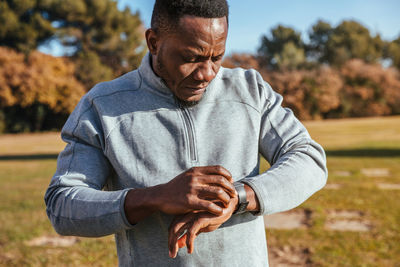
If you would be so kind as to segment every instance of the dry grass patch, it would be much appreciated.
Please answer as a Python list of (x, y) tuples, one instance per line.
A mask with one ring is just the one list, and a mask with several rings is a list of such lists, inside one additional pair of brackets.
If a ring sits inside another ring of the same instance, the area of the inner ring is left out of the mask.
[(70, 236), (42, 236), (29, 240), (24, 243), (28, 246), (42, 246), (63, 247), (68, 247), (73, 245), (79, 242), (79, 238), (78, 237)]
[(310, 256), (310, 252), (308, 248), (296, 248), (288, 246), (284, 246), (280, 248), (271, 248), (268, 254), (269, 258), (269, 265), (272, 267), (290, 267), (307, 266), (311, 266)]
[(400, 190), (400, 184), (394, 184), (382, 183), (378, 183), (377, 185), (379, 189), (386, 190)]
[(366, 176), (369, 177), (386, 177), (390, 176), (390, 172), (389, 169), (385, 168), (363, 168), (362, 170), (361, 168), (361, 173)]
[(296, 211), (283, 212), (264, 216), (264, 223), (266, 228), (279, 229), (305, 229), (309, 227), (311, 222), (311, 211), (307, 210), (294, 210)]
[(47, 133), (41, 133), (19, 134), (10, 134), (0, 135), (0, 155), (28, 155), (37, 154), (58, 153), (65, 147), (65, 143), (61, 139), (59, 132), (49, 132)]
[(333, 190), (337, 190), (343, 187), (341, 184), (329, 183), (325, 185), (324, 189)]
[(366, 219), (364, 213), (359, 211), (337, 210), (332, 210), (334, 211), (329, 211), (327, 216), (328, 220), (325, 224), (325, 229), (329, 230), (340, 231), (354, 231), (363, 232), (370, 231), (372, 227), (371, 222)]

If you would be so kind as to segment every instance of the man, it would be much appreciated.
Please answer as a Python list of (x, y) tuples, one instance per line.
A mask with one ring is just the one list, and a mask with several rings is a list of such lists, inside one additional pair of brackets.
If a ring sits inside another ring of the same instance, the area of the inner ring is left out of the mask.
[[(203, 1), (157, 0), (154, 7), (151, 28), (145, 32), (149, 51), (139, 68), (115, 80), (97, 85), (83, 97), (62, 130), (62, 137), (68, 144), (59, 157), (57, 170), (46, 193), (47, 213), (57, 232), (64, 235), (97, 236), (115, 234), (120, 266), (268, 266), (265, 232), (262, 215), (288, 210), (300, 204), (325, 184), (327, 176), (324, 151), (312, 140), (306, 130), (290, 111), (281, 107), (282, 98), (271, 89), (254, 70), (220, 68), (228, 29), (228, 7), (225, 0)], [(259, 152), (272, 166), (267, 172), (259, 174)]]

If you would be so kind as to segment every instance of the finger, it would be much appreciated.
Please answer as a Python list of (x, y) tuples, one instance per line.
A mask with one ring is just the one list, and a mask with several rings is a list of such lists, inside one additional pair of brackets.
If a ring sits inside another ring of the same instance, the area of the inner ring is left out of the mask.
[(176, 258), (177, 254), (179, 250), (179, 247), (177, 243), (176, 242), (173, 246), (173, 250), (172, 250), (170, 255), (172, 255), (169, 257)]
[(169, 256), (173, 258), (175, 258), (180, 248), (184, 247), (185, 245), (186, 235), (186, 231), (184, 230), (183, 234), (179, 235), (176, 235), (176, 238), (174, 238), (169, 242), (171, 242), (169, 245)]
[(170, 225), (169, 230), (168, 243), (169, 253), (170, 257), (175, 257), (179, 248), (178, 247), (178, 239), (181, 238), (185, 231), (189, 226), (185, 225), (192, 220), (192, 214), (188, 214), (184, 216), (178, 216), (178, 220), (176, 217), (174, 220), (172, 224)]
[(199, 181), (204, 184), (208, 184), (211, 185), (211, 184), (221, 186), (231, 197), (235, 197), (236, 195), (236, 191), (234, 185), (228, 181), (228, 180), (221, 176), (209, 175), (204, 175), (199, 177)]
[(197, 236), (200, 229), (201, 224), (199, 220), (196, 220), (192, 225), (187, 231), (186, 236), (186, 244), (188, 253), (193, 253), (194, 247), (194, 241)]
[(168, 229), (169, 233), (172, 229), (172, 227), (173, 227), (178, 223), (183, 220), (184, 217), (188, 215), (186, 214), (182, 214), (184, 215), (178, 215), (174, 216), (173, 220), (172, 220)]
[[(176, 256), (177, 250), (179, 248), (175, 247), (177, 246), (177, 241), (179, 237), (180, 236), (178, 232), (185, 224), (180, 222), (170, 227), (170, 229), (168, 238), (168, 242), (169, 256), (173, 258)], [(182, 231), (183, 233), (183, 230)]]
[(191, 207), (196, 210), (201, 210), (209, 212), (216, 215), (222, 215), (223, 213), (223, 209), (218, 205), (210, 201), (201, 199), (198, 199), (194, 205)]
[(203, 186), (198, 192), (199, 192), (198, 197), (203, 199), (210, 200), (219, 200), (226, 204), (229, 204), (231, 198), (230, 197), (221, 187), (211, 186), (205, 185), (207, 186)]
[(229, 181), (232, 183), (233, 183), (232, 175), (231, 174), (228, 170), (223, 167), (219, 165), (214, 165), (216, 166), (210, 166), (196, 167), (198, 170), (204, 174), (212, 175), (213, 174), (224, 176)]

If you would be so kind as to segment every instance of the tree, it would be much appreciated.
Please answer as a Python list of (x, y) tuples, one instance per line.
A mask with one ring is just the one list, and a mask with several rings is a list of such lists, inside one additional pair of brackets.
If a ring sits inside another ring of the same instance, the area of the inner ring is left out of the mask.
[(349, 21), (344, 21), (333, 29), (329, 24), (323, 21), (318, 21), (312, 28), (309, 34), (310, 38), (310, 45), (308, 50), (309, 56), (314, 56), (322, 63), (327, 63), (336, 66), (340, 66), (351, 59), (357, 58), (369, 63), (374, 63), (379, 61), (383, 55), (384, 44), (379, 35), (372, 37), (368, 29), (356, 21), (348, 20)]
[(326, 44), (328, 41), (333, 31), (333, 29), (329, 23), (322, 20), (320, 20), (314, 25), (313, 25), (311, 30), (309, 33), (310, 44), (307, 47), (307, 53), (310, 57), (310, 58), (323, 62), (327, 60), (325, 57), (326, 57)]
[[(110, 78), (102, 74), (112, 72), (114, 76), (120, 75), (134, 68), (138, 67), (145, 51), (143, 40), (143, 30), (140, 19), (138, 14), (132, 14), (128, 7), (123, 11), (117, 10), (117, 1), (107, 0), (52, 0), (49, 6), (49, 15), (51, 20), (57, 22), (57, 36), (64, 45), (75, 50), (74, 57), (78, 64), (78, 73), (83, 73), (83, 70), (90, 71), (90, 75), (84, 81), (86, 86), (91, 87), (94, 83)], [(89, 59), (89, 65), (99, 67), (96, 71), (92, 70), (86, 66), (87, 62)]]
[(289, 27), (279, 25), (271, 30), (271, 36), (269, 37), (265, 35), (262, 38), (261, 45), (258, 50), (258, 56), (260, 59), (260, 66), (272, 69), (282, 69), (289, 68), (291, 69), (299, 67), (305, 61), (304, 50), (304, 44), (301, 38), (301, 34), (293, 29)]
[(313, 119), (330, 117), (332, 112), (340, 106), (340, 92), (343, 86), (342, 80), (338, 72), (335, 70), (326, 66), (323, 66), (318, 68), (309, 70), (276, 71), (265, 73), (264, 77), (278, 92), (284, 96), (284, 105), (292, 109), (296, 115), (301, 119)]
[(398, 71), (394, 69), (385, 69), (379, 64), (367, 64), (361, 60), (357, 59), (353, 59), (345, 63), (340, 70), (344, 84), (341, 99), (341, 113), (346, 117), (350, 116), (354, 117), (396, 114), (400, 114), (400, 76)]
[(305, 55), (304, 49), (296, 46), (293, 42), (289, 42), (284, 44), (281, 52), (276, 54), (275, 54), (273, 59), (276, 63), (279, 68), (284, 70), (285, 69), (292, 70), (296, 69), (300, 66), (305, 63), (306, 60)]
[(398, 69), (400, 70), (400, 35), (399, 37), (388, 44), (387, 51), (387, 57), (391, 59), (392, 61), (392, 65)]
[(54, 39), (58, 40), (72, 51), (71, 57), (77, 64), (77, 75), (88, 89), (98, 82), (124, 73), (138, 66), (145, 52), (143, 40), (143, 28), (138, 14), (132, 14), (128, 7), (122, 11), (117, 10), (117, 2), (112, 0), (8, 0), (0, 2), (0, 22), (4, 23), (5, 27), (1, 26), (0, 35), (0, 44), (14, 48), (20, 51), (29, 52), (46, 42)]
[(41, 3), (46, 1), (31, 0), (15, 1), (8, 0), (0, 2), (0, 46), (6, 46), (14, 48), (27, 54), (32, 50), (36, 48), (50, 38), (55, 33), (55, 29), (51, 26), (51, 21), (47, 19), (48, 14)]
[(65, 118), (73, 109), (85, 91), (83, 85), (74, 77), (75, 65), (65, 58), (57, 58), (34, 51), (28, 57), (9, 48), (0, 47), (0, 112), (4, 122), (0, 122), (7, 132), (36, 131), (54, 128), (63, 124), (63, 121), (47, 121), (59, 118)]

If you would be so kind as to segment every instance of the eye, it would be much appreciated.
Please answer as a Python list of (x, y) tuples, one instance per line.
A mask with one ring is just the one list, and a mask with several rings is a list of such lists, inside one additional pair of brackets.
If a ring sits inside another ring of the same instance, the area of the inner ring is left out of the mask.
[(221, 55), (213, 57), (212, 56), (212, 61), (215, 62), (217, 62), (221, 60), (223, 56)]
[(191, 63), (192, 63), (196, 62), (197, 58), (194, 56), (183, 56), (182, 58), (184, 62)]

